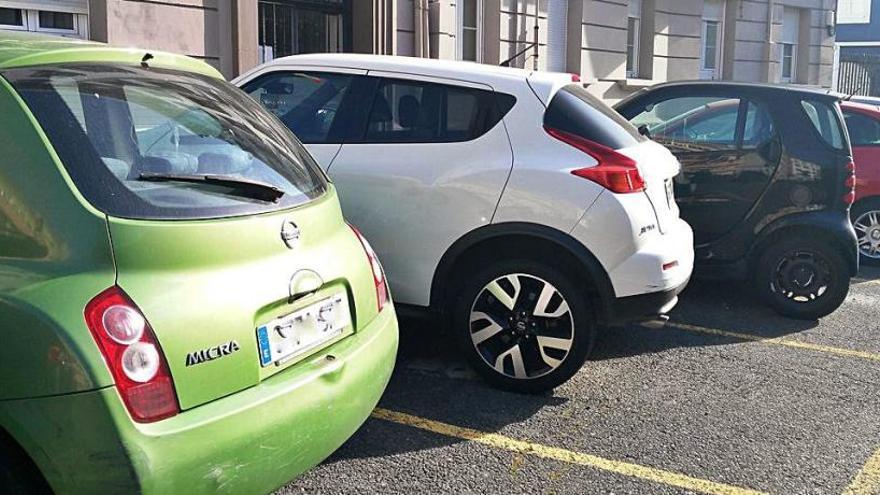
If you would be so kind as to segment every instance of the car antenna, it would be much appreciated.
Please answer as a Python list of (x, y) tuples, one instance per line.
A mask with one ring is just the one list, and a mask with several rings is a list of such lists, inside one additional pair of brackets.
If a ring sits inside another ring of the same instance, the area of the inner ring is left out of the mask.
[(144, 68), (149, 68), (148, 61), (152, 60), (155, 57), (150, 53), (148, 52), (142, 57), (141, 62), (141, 66)]
[(862, 83), (856, 90), (845, 97), (843, 101), (850, 101), (853, 96), (858, 93), (863, 89), (864, 85), (864, 83)]

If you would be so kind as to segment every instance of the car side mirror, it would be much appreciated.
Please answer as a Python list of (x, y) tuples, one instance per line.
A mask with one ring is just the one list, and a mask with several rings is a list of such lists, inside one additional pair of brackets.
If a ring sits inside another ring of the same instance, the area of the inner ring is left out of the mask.
[(640, 134), (650, 139), (651, 135), (650, 130), (646, 124), (641, 124), (637, 129)]

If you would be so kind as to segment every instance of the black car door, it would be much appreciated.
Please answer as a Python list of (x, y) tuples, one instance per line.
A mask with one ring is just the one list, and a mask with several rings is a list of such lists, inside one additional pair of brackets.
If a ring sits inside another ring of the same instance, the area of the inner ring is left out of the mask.
[(673, 88), (649, 93), (626, 102), (618, 109), (625, 117), (675, 154), (682, 165), (682, 172), (675, 180), (675, 192), (683, 217), (693, 228), (697, 245), (704, 245), (717, 240), (733, 229), (748, 214), (767, 186), (780, 158), (780, 149), (770, 114), (763, 102), (727, 91)]

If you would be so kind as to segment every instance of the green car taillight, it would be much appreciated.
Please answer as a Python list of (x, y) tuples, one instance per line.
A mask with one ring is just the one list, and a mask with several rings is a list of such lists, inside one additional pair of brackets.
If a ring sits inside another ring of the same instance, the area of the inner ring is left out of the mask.
[(153, 422), (179, 414), (179, 407), (168, 366), (154, 333), (146, 319), (130, 298), (119, 287), (113, 286), (91, 300), (85, 308), (85, 320), (113, 376), (120, 395), (133, 420), (143, 423)]

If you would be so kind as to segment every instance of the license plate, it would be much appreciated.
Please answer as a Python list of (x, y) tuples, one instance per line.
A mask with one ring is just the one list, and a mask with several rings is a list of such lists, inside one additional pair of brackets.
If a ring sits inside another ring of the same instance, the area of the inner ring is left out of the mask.
[(344, 293), (339, 293), (290, 314), (275, 319), (257, 328), (256, 332), (261, 366), (265, 367), (273, 363), (278, 365), (307, 353), (340, 336), (351, 323), (348, 301)]
[(666, 179), (665, 182), (666, 197), (668, 208), (672, 209), (675, 203), (674, 190), (674, 184), (672, 179)]

